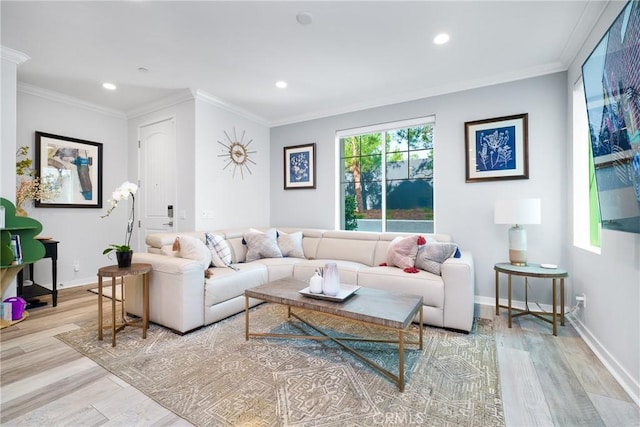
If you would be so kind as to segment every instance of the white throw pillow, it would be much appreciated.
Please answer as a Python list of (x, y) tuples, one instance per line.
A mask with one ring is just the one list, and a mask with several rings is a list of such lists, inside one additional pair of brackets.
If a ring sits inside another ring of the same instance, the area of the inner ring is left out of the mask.
[(181, 235), (176, 238), (176, 242), (174, 245), (180, 257), (190, 259), (197, 261), (202, 265), (203, 269), (208, 269), (212, 260), (210, 251), (202, 240), (198, 238), (186, 235)]
[(251, 262), (263, 258), (281, 258), (282, 254), (278, 246), (277, 239), (277, 232), (275, 228), (272, 228), (263, 233), (256, 230), (249, 231), (243, 235), (243, 243), (247, 245), (246, 262)]
[(412, 236), (404, 237), (398, 236), (392, 240), (387, 251), (387, 258), (386, 262), (388, 266), (395, 266), (403, 269), (407, 268), (414, 267), (416, 257), (418, 250), (418, 243), (417, 243), (419, 236)]
[(278, 245), (283, 257), (305, 258), (302, 243), (302, 239), (303, 237), (302, 232), (296, 232), (289, 234), (278, 231), (278, 236), (277, 241)]
[(215, 267), (226, 267), (232, 263), (231, 249), (227, 241), (220, 235), (206, 232), (205, 235), (206, 244), (210, 251), (212, 256), (212, 262)]

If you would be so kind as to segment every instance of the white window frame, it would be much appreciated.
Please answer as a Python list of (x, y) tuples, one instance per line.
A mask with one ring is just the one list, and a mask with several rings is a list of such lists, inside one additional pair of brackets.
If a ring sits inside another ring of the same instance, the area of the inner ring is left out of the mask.
[[(344, 201), (342, 198), (342, 187), (341, 185), (343, 173), (341, 159), (342, 148), (340, 142), (342, 138), (350, 136), (363, 135), (373, 133), (379, 133), (398, 129), (407, 128), (425, 125), (435, 125), (436, 119), (434, 115), (383, 123), (348, 129), (338, 130), (335, 137), (335, 162), (336, 178), (335, 205), (336, 207), (334, 219), (335, 229), (342, 229), (342, 213), (344, 210)], [(381, 157), (386, 160), (386, 145), (383, 140)], [(382, 174), (381, 179), (384, 184), (386, 181), (386, 166), (381, 169)], [(382, 213), (386, 212), (386, 197), (383, 197), (381, 204)], [(382, 218), (382, 231), (386, 231), (386, 218)], [(434, 196), (434, 230), (435, 228), (435, 194)]]
[(595, 253), (601, 254), (600, 247), (592, 245), (590, 239), (590, 220), (589, 179), (589, 146), (586, 142), (589, 136), (588, 131), (589, 127), (586, 106), (586, 102), (582, 77), (573, 86), (573, 158), (573, 246)]

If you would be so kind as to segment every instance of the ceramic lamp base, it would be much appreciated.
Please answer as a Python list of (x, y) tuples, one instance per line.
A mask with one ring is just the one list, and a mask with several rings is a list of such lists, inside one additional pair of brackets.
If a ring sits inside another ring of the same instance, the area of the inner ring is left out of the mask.
[(520, 266), (527, 266), (527, 237), (525, 229), (517, 225), (509, 229), (509, 257), (511, 265)]

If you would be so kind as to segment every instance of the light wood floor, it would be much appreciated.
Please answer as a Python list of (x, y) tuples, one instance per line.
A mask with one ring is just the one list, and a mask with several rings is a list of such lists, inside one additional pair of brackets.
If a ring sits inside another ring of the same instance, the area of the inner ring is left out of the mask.
[[(90, 286), (60, 290), (56, 309), (49, 306), (31, 310), (27, 320), (0, 331), (0, 404), (0, 425), (5, 426), (113, 425), (118, 426), (185, 426), (190, 424), (151, 400), (131, 386), (53, 337), (57, 334), (78, 327), (79, 323), (95, 320), (97, 295), (87, 292)], [(476, 305), (477, 315), (486, 318), (493, 318), (496, 325), (499, 367), (507, 426), (640, 426), (640, 411), (569, 324), (559, 330), (557, 338), (550, 335), (550, 325), (529, 316), (516, 319), (512, 329), (508, 329), (505, 309), (498, 318), (493, 307)]]

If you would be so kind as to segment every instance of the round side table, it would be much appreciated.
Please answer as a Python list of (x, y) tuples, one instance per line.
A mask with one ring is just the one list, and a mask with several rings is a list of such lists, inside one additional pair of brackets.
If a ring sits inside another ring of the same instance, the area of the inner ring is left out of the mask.
[[(146, 335), (148, 327), (149, 309), (149, 273), (152, 268), (151, 264), (145, 263), (133, 263), (130, 267), (120, 268), (116, 265), (101, 267), (98, 271), (98, 339), (103, 341), (103, 329), (110, 328), (112, 333), (112, 347), (116, 347), (116, 333), (122, 330), (127, 326), (142, 327), (142, 338), (146, 340)], [(125, 303), (124, 280), (126, 276), (136, 276), (142, 274), (143, 290), (143, 315), (141, 321), (131, 322), (127, 321), (125, 317)], [(111, 299), (112, 303), (111, 311), (112, 317), (110, 325), (103, 325), (103, 277), (111, 277), (112, 296)], [(120, 276), (122, 291), (121, 316), (122, 323), (116, 325), (116, 280)]]
[[(553, 331), (553, 335), (557, 337), (557, 279), (560, 279), (560, 322), (563, 327), (565, 323), (564, 313), (565, 309), (565, 298), (564, 279), (569, 276), (567, 270), (560, 268), (544, 268), (539, 264), (530, 264), (523, 266), (518, 266), (507, 263), (498, 263), (494, 265), (495, 275), (496, 315), (499, 315), (499, 307), (507, 308), (508, 312), (508, 327), (512, 328), (512, 318), (515, 317), (529, 314), (547, 322), (552, 324)], [(528, 278), (541, 278), (552, 279), (552, 299), (553, 309), (550, 320), (543, 315), (549, 315), (549, 313), (528, 310)], [(525, 309), (512, 308), (512, 276), (523, 276), (525, 279)], [(499, 305), (499, 273), (507, 274), (508, 278), (508, 306)], [(516, 314), (512, 314), (513, 309), (519, 312)]]

